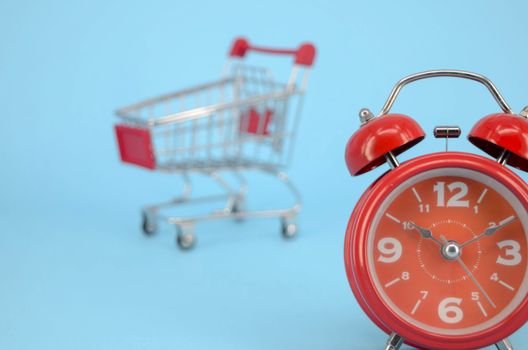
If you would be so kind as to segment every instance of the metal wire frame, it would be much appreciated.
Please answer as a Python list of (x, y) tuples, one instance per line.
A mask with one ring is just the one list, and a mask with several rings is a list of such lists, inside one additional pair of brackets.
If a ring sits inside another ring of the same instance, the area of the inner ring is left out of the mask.
[[(275, 82), (268, 69), (229, 62), (224, 71), (224, 77), (220, 80), (150, 99), (119, 109), (116, 114), (127, 124), (150, 130), (156, 162), (155, 170), (170, 173), (179, 173), (184, 181), (182, 195), (165, 202), (143, 207), (143, 230), (147, 235), (157, 231), (157, 221), (162, 220), (177, 227), (177, 243), (182, 248), (191, 248), (195, 242), (194, 227), (197, 222), (227, 218), (235, 219), (281, 217), (281, 231), (284, 237), (293, 237), (297, 231), (295, 219), (301, 208), (301, 194), (281, 169), (287, 166), (291, 159), (309, 70), (294, 66), (287, 84)], [(291, 193), (295, 203), (291, 207), (256, 211), (249, 211), (244, 207), (248, 186), (242, 172), (251, 169), (255, 169), (271, 175), (284, 185)], [(224, 207), (211, 213), (191, 216), (172, 216), (161, 213), (167, 208), (186, 204), (208, 202), (225, 199)], [(220, 195), (192, 198), (192, 187), (190, 175), (194, 173), (200, 173), (214, 180), (225, 193)], [(236, 188), (229, 184), (222, 176), (223, 171), (233, 174), (238, 183)], [(252, 112), (258, 119), (257, 125), (252, 124)], [(268, 112), (272, 121), (266, 121)]]

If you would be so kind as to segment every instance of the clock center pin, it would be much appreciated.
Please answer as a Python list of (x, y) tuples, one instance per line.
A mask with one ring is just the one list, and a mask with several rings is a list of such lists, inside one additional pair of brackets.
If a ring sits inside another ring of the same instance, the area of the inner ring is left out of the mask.
[(448, 241), (442, 246), (441, 251), (443, 257), (448, 260), (456, 260), (461, 254), (461, 249), (458, 243), (453, 241)]

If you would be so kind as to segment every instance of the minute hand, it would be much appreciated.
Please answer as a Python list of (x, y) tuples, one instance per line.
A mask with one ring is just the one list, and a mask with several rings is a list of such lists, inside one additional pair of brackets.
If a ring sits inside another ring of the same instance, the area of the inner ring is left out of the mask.
[(517, 219), (518, 218), (512, 215), (501, 221), (496, 225), (495, 226), (491, 226), (485, 229), (483, 233), (480, 234), (460, 245), (460, 249), (470, 244), (479, 240), (485, 236), (489, 236), (496, 232), (498, 230), (509, 224)]

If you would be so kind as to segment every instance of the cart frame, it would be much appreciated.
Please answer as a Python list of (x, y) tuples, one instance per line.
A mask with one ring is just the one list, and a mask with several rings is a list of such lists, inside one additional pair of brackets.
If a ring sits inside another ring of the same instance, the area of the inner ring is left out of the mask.
[[(157, 230), (159, 221), (164, 221), (177, 227), (176, 242), (181, 249), (189, 249), (195, 245), (195, 227), (197, 222), (231, 218), (238, 219), (280, 217), (282, 237), (293, 238), (298, 230), (296, 218), (301, 208), (301, 195), (282, 169), (290, 163), (309, 73), (315, 57), (315, 47), (307, 42), (296, 49), (276, 49), (250, 45), (246, 39), (239, 38), (234, 41), (220, 80), (142, 101), (117, 110), (116, 114), (122, 120), (115, 127), (121, 160), (153, 170), (181, 175), (184, 183), (182, 194), (168, 201), (146, 206), (142, 209), (142, 230), (147, 235), (153, 235)], [(291, 207), (263, 210), (246, 210), (246, 198), (249, 186), (243, 174), (247, 170), (256, 170), (269, 175), (281, 182), (293, 197), (294, 203)], [(243, 60), (250, 51), (269, 54), (294, 56), (294, 63), (287, 83), (276, 83), (268, 69), (246, 65)], [(225, 200), (224, 208), (202, 215), (184, 216), (164, 215), (163, 211), (169, 208), (186, 204), (211, 202)], [(192, 198), (192, 186), (190, 174), (203, 174), (211, 179), (223, 190), (223, 194)], [(192, 96), (196, 96), (195, 108), (188, 108), (185, 101)], [(226, 180), (223, 176), (226, 172), (232, 175), (236, 185)], [(177, 101), (180, 105), (177, 111), (172, 111)], [(207, 97), (215, 103), (202, 103)], [(219, 102), (210, 96), (219, 94)]]

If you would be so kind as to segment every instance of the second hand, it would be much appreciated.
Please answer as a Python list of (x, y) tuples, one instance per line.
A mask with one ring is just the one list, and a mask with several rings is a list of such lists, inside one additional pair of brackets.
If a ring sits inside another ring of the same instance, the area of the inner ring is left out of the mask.
[[(489, 296), (466, 265), (460, 257), (461, 256), (457, 256), (455, 259), (463, 269), (467, 275), (473, 282), (478, 288), (493, 308), (496, 308), (496, 306)], [(440, 240), (444, 245), (448, 242), (445, 237), (441, 234), (440, 239)]]

